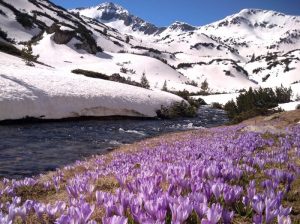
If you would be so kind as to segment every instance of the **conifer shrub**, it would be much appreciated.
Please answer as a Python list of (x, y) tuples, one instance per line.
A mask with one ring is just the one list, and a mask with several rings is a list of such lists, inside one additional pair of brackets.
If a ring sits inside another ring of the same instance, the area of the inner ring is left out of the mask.
[(201, 90), (204, 92), (208, 92), (209, 88), (209, 86), (207, 80), (205, 79), (201, 84)]
[(109, 80), (109, 76), (106, 75), (98, 72), (91, 71), (80, 69), (77, 69), (70, 71), (75, 74), (81, 74), (87, 77), (93, 78), (97, 78), (105, 80)]
[(183, 117), (195, 117), (197, 113), (197, 108), (191, 105), (185, 101), (180, 101), (182, 102), (176, 102), (170, 105), (169, 107), (161, 106), (161, 109), (156, 112), (157, 113), (157, 117), (164, 119), (169, 119)]
[(168, 89), (166, 80), (165, 79), (162, 89), (162, 91), (166, 91), (167, 93)]
[(191, 81), (184, 82), (186, 83), (184, 84), (191, 85), (197, 87), (198, 87), (198, 83), (193, 80)]
[(5, 53), (10, 54), (12, 55), (21, 57), (22, 53), (21, 50), (20, 50), (11, 44), (5, 43), (1, 41), (0, 42), (0, 51)]
[(0, 15), (7, 17), (6, 13), (0, 9)]
[(36, 62), (39, 56), (40, 55), (33, 55), (33, 53), (32, 48), (30, 44), (27, 44), (21, 51), (21, 56), (25, 62), (26, 65), (30, 66), (34, 66), (34, 63), (32, 62)]
[(236, 103), (232, 100), (228, 102), (224, 105), (224, 110), (226, 111), (229, 118), (229, 119), (233, 119), (236, 115), (237, 117), (238, 111), (238, 109)]
[(121, 76), (120, 74), (116, 73), (115, 73), (110, 76), (107, 75), (102, 73), (86, 70), (80, 69), (76, 69), (71, 71), (72, 73), (77, 74), (83, 75), (90, 78), (94, 78), (106, 80), (117, 82), (121, 83), (135, 86), (140, 87), (141, 87), (141, 84), (137, 82), (131, 80), (127, 78), (127, 79)]
[(259, 88), (258, 90), (254, 90), (251, 88), (247, 91), (240, 94), (237, 98), (236, 103), (232, 100), (228, 102), (224, 105), (224, 108), (227, 112), (228, 116), (232, 121), (234, 123), (238, 123), (244, 120), (255, 116), (264, 115), (268, 115), (272, 113), (282, 111), (279, 109), (274, 109), (280, 103), (287, 103), (291, 101), (292, 92), (291, 88), (277, 87), (275, 91), (271, 88)]
[(7, 33), (0, 28), (0, 37), (5, 40), (7, 40)]
[(212, 108), (217, 109), (223, 109), (223, 107), (220, 103), (216, 102), (214, 102), (213, 104), (212, 102), (212, 106), (211, 104)]
[(282, 86), (280, 87), (276, 87), (275, 92), (277, 100), (277, 103), (286, 103), (291, 101), (292, 93), (292, 91), (291, 87), (287, 88)]
[(141, 78), (140, 85), (141, 83), (141, 87), (148, 89), (150, 89), (150, 85), (145, 73), (143, 73)]
[(16, 14), (16, 20), (25, 28), (32, 28), (33, 26), (33, 22), (31, 16), (27, 15), (29, 14), (19, 12), (19, 13)]

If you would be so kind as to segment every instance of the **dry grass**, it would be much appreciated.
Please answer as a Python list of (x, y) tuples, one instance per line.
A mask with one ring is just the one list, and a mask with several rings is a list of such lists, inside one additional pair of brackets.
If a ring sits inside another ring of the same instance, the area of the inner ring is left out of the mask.
[(242, 122), (242, 124), (247, 125), (256, 125), (261, 126), (268, 125), (272, 125), (277, 128), (282, 129), (299, 122), (300, 120), (300, 110), (295, 110), (293, 111), (277, 113), (267, 117), (261, 116), (256, 117)]

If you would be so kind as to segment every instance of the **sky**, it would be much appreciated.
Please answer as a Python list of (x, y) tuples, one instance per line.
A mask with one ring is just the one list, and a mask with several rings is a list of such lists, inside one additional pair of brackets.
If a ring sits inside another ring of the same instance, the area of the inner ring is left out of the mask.
[(99, 5), (101, 3), (109, 1), (120, 5), (127, 9), (131, 13), (141, 18), (158, 26), (167, 26), (176, 21), (183, 21), (196, 26), (205, 25), (218, 20), (222, 19), (227, 16), (236, 13), (245, 8), (254, 8), (272, 10), (292, 15), (300, 15), (300, 0), (109, 0), (105, 1), (101, 0), (51, 0), (56, 4), (68, 9), (80, 7), (87, 7)]

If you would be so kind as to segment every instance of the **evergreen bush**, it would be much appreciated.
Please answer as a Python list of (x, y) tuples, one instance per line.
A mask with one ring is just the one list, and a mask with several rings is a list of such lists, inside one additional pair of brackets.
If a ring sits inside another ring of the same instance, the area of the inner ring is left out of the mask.
[(16, 14), (16, 20), (25, 28), (32, 28), (33, 26), (33, 22), (31, 16), (27, 15), (29, 14), (19, 12), (19, 13)]
[(291, 88), (286, 88), (281, 86), (276, 88), (275, 91), (271, 88), (259, 88), (258, 90), (254, 90), (251, 88), (247, 91), (240, 94), (237, 98), (236, 103), (231, 100), (225, 104), (224, 108), (227, 112), (228, 116), (233, 122), (233, 123), (237, 123), (249, 118), (260, 115), (267, 115), (273, 112), (278, 112), (278, 110), (274, 110), (273, 108), (277, 107), (279, 103), (287, 103), (291, 101), (292, 92)]
[(162, 106), (160, 110), (157, 111), (157, 117), (165, 119), (169, 119), (181, 117), (195, 117), (197, 113), (197, 108), (188, 104), (187, 102), (183, 101), (179, 102), (174, 103), (168, 107), (166, 107)]
[(148, 89), (150, 89), (150, 85), (148, 79), (147, 80), (146, 76), (144, 72), (143, 75), (142, 74), (140, 85), (141, 83), (141, 87)]
[(162, 89), (162, 91), (168, 91), (167, 84), (166, 80), (165, 79)]
[(32, 49), (31, 44), (27, 44), (21, 51), (21, 56), (25, 62), (26, 65), (30, 66), (34, 66), (34, 63), (32, 62), (36, 62), (39, 56), (40, 55), (33, 55), (33, 53)]

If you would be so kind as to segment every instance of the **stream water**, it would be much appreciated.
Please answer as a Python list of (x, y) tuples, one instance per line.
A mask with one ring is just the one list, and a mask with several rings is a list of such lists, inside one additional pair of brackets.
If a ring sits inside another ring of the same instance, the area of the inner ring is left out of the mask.
[(113, 120), (96, 120), (74, 121), (35, 123), (28, 123), (17, 125), (0, 125), (0, 179), (4, 177), (9, 178), (21, 178), (40, 174), (72, 163), (76, 161), (92, 155), (104, 153), (120, 145), (132, 143), (139, 140), (159, 135), (165, 133), (207, 127), (212, 127), (221, 125), (228, 121), (227, 117), (224, 111), (203, 106), (199, 109), (197, 117), (188, 119), (156, 120), (139, 120), (135, 119)]

